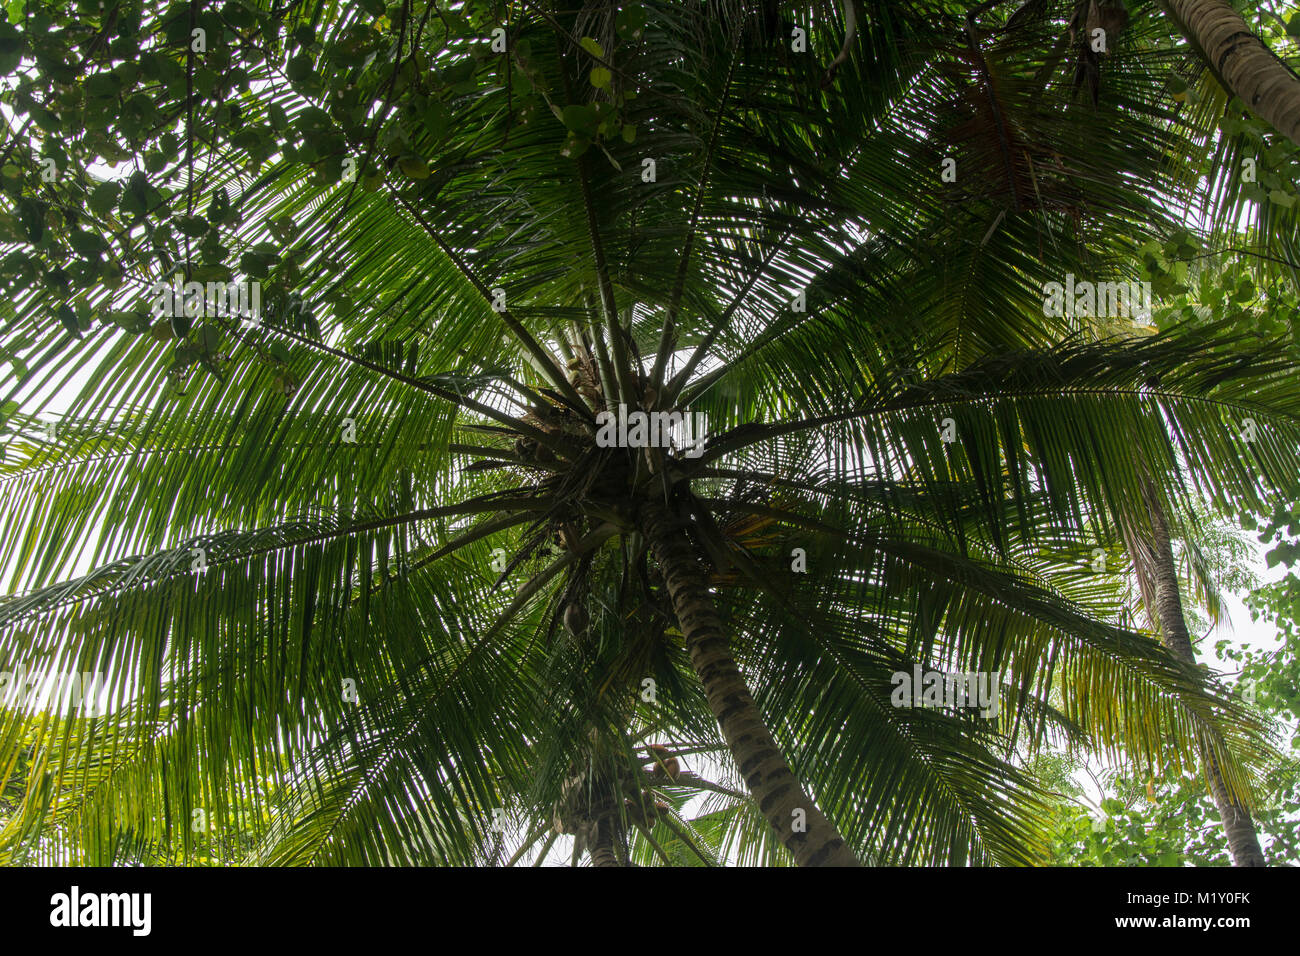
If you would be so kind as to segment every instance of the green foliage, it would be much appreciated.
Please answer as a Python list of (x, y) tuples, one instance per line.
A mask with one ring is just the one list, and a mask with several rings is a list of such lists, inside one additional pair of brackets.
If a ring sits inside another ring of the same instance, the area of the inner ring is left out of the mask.
[[(0, 25), (0, 97), (14, 116), (0, 160), (0, 354), (15, 378), (0, 396), (0, 540), (10, 592), (0, 603), (0, 658), (9, 668), (106, 672), (110, 710), (91, 719), (32, 701), (0, 700), (0, 859), (24, 863), (494, 864), (550, 853), (553, 824), (576, 836), (575, 793), (608, 794), (637, 862), (787, 864), (715, 723), (643, 526), (645, 502), (667, 500), (691, 546), (761, 712), (799, 775), (863, 860), (942, 865), (1039, 863), (1048, 856), (1165, 863), (1203, 742), (1238, 788), (1278, 767), (1266, 718), (1169, 654), (1131, 612), (1121, 571), (1089, 572), (1087, 556), (1139, 520), (1147, 476), (1173, 515), (1196, 493), (1219, 511), (1293, 506), (1300, 422), (1300, 364), (1285, 338), (1296, 209), (1286, 185), (1295, 158), (1208, 87), (1160, 17), (1137, 11), (1087, 103), (1066, 31), (1075, 3), (981, 8), (865, 0), (849, 60), (826, 76), (845, 29), (839, 0), (796, 4), (813, 52), (796, 54), (778, 25), (731, 4), (531, 5), (392, 3), (59, 4), (25, 0)], [(1090, 844), (1047, 788), (1062, 771), (1013, 759), (1061, 738), (1163, 781), (1155, 812), (1118, 783), (1129, 850)], [(1152, 329), (1099, 330), (1043, 313), (1043, 285), (1068, 274), (1149, 279), (1164, 302)], [(596, 447), (594, 413), (619, 403), (706, 412), (712, 437), (700, 459)], [(999, 717), (891, 706), (890, 674), (916, 666), (1007, 673)], [(261, 315), (160, 313), (155, 283), (259, 282)], [(1262, 195), (1213, 175), (1195, 231), (1181, 220), (1204, 173), (1236, 168), (1245, 149), (1259, 152)], [(645, 767), (648, 741), (671, 742), (690, 770), (677, 780)], [(52, 392), (76, 382), (51, 438)], [(1192, 90), (1170, 92), (1171, 64)], [(578, 603), (589, 624), (563, 623)], [(958, 181), (938, 177), (951, 153)]]

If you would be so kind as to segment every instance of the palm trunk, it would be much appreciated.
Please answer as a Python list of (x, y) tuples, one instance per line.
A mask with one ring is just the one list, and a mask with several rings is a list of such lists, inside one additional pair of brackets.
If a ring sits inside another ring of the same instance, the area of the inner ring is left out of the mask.
[(1226, 0), (1163, 0), (1162, 6), (1178, 25), (1181, 31), (1199, 50), (1202, 57), (1227, 90), (1294, 143), (1300, 144), (1300, 78), (1253, 33), (1241, 17)]
[[(1195, 665), (1196, 660), (1185, 619), (1166, 515), (1153, 486), (1147, 480), (1143, 488), (1145, 504), (1149, 511), (1153, 535), (1151, 541), (1139, 540), (1138, 547), (1143, 548), (1152, 579), (1150, 583), (1164, 644), (1182, 661)], [(1247, 809), (1230, 794), (1215, 760), (1207, 747), (1202, 747), (1202, 758), (1212, 797), (1221, 815), (1234, 865), (1256, 867), (1266, 866), (1252, 819)]]
[(623, 867), (628, 865), (624, 855), (620, 853), (612, 820), (606, 819), (599, 823), (593, 844), (589, 849), (592, 867)]
[(652, 500), (643, 508), (644, 531), (663, 573), (692, 665), (733, 756), (761, 812), (799, 866), (856, 866), (861, 865), (834, 825), (825, 818), (796, 779), (772, 737), (736, 665), (694, 548), (662, 502)]

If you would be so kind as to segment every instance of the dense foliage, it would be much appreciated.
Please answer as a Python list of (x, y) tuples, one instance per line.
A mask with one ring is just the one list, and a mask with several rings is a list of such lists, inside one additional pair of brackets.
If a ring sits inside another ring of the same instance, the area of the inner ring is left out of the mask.
[[(1135, 547), (1168, 531), (1188, 556), (1211, 546), (1201, 515), (1272, 516), (1276, 556), (1296, 558), (1300, 369), (1295, 343), (1298, 148), (1247, 110), (1154, 3), (648, 0), (644, 2), (232, 0), (218, 4), (14, 0), (0, 24), (2, 362), (0, 664), (10, 675), (100, 674), (103, 706), (23, 692), (0, 701), (0, 860), (22, 863), (502, 864), (544, 858), (555, 846), (600, 863), (886, 863), (1221, 862), (1203, 838), (1205, 764), (1277, 835), (1296, 797), (1275, 730), (1295, 709), (1294, 577), (1260, 593), (1260, 608), (1284, 623), (1284, 654), (1240, 653), (1257, 701), (1168, 650)], [(1064, 796), (1080, 753), (1109, 761), (1129, 846), (1095, 848)], [(996, 713), (895, 705), (893, 675), (918, 669), (999, 675)], [(618, 407), (704, 415), (703, 447), (605, 447), (597, 417)], [(1049, 310), (1044, 290), (1072, 281), (1150, 283), (1153, 310)], [(255, 316), (210, 306), (189, 282), (257, 295)], [(1286, 25), (1267, 3), (1250, 23), (1285, 58), (1295, 60)], [(1191, 556), (1189, 592), (1212, 614), (1216, 577)], [(1134, 795), (1159, 777), (1155, 811)]]

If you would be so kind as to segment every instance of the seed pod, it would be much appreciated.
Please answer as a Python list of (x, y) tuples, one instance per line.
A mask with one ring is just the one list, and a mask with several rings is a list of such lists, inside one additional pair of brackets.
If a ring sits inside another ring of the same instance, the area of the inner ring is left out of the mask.
[(582, 605), (575, 602), (568, 605), (565, 610), (564, 615), (565, 626), (574, 637), (582, 636), (586, 631), (589, 621), (589, 614)]

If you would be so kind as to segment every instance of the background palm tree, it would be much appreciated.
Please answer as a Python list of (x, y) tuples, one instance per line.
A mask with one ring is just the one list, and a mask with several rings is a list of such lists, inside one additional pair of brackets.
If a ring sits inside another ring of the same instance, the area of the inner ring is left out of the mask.
[[(1146, 499), (1150, 525), (1150, 533), (1130, 532), (1130, 550), (1134, 555), (1146, 603), (1162, 633), (1166, 645), (1183, 661), (1195, 665), (1196, 658), (1187, 627), (1174, 557), (1168, 516), (1152, 489), (1148, 489)], [(1266, 866), (1250, 815), (1244, 804), (1222, 781), (1213, 757), (1206, 755), (1204, 771), (1209, 780), (1211, 794), (1219, 811), (1235, 866)]]
[(1250, 105), (1253, 111), (1294, 143), (1300, 146), (1300, 76), (1253, 32), (1233, 6), (1224, 0), (1166, 0), (1161, 5), (1195, 46), (1226, 90)]
[[(10, 409), (1, 533), (18, 593), (0, 604), (0, 648), (15, 670), (105, 672), (110, 713), (52, 718), (36, 700), (0, 712), (0, 766), (24, 793), (0, 837), (12, 859), (153, 860), (164, 854), (273, 863), (515, 862), (567, 832), (594, 862), (1034, 862), (1042, 852), (1041, 794), (1012, 756), (1052, 732), (1156, 762), (1211, 756), (1233, 798), (1249, 803), (1251, 768), (1269, 746), (1260, 722), (1148, 634), (1118, 625), (1119, 580), (1084, 572), (1097, 536), (1141, 517), (1144, 485), (1173, 503), (1191, 481), (1220, 507), (1251, 507), (1295, 491), (1296, 365), (1266, 342), (1215, 326), (1088, 344), (1078, 317), (1043, 315), (1042, 284), (1073, 274), (1120, 278), (1145, 238), (1172, 233), (1200, 162), (1222, 144), (1168, 106), (1163, 20), (1136, 18), (1104, 60), (1089, 56), (1074, 4), (989, 5), (970, 15), (931, 4), (859, 3), (853, 55), (824, 83), (847, 32), (840, 4), (613, 4), (438, 7), (411, 2), (202, 12), (185, 4), (146, 16), (130, 4), (21, 41), (47, 72), (14, 95), (42, 130), (74, 120), (52, 58), (85, 77), (75, 111), (85, 133), (40, 140), (69, 160), (143, 152), (145, 166), (119, 181), (7, 179), (17, 250), (4, 262), (19, 291), (3, 345), (23, 366)], [(261, 280), (263, 319), (149, 317), (132, 294), (176, 269), (191, 278)], [(1007, 674), (999, 717), (891, 706), (892, 674), (917, 667)], [(705, 413), (711, 437), (702, 454), (597, 446), (596, 413), (618, 406)], [(85, 378), (51, 442), (38, 417), (53, 386), (80, 371)], [(670, 774), (645, 747), (666, 744), (694, 768)], [(116, 42), (154, 48), (132, 76)], [(1234, 426), (1242, 415), (1269, 424), (1253, 442)], [(196, 52), (194, 28), (226, 41)], [(1243, 200), (1225, 186), (1213, 215)], [(142, 95), (163, 121), (139, 124)]]

